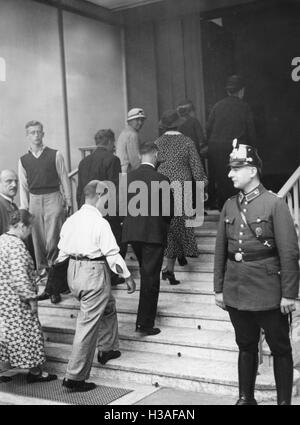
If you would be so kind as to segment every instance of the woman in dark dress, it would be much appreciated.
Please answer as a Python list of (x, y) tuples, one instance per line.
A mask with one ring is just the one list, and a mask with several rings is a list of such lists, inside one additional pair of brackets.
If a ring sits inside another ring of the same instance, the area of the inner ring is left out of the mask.
[[(207, 179), (198, 153), (192, 140), (178, 131), (178, 127), (182, 124), (182, 120), (176, 111), (171, 110), (164, 113), (160, 123), (160, 128), (164, 128), (164, 133), (156, 141), (159, 151), (159, 156), (161, 160), (158, 171), (167, 176), (171, 182), (179, 182), (182, 188), (184, 187), (184, 182), (195, 180), (196, 181), (203, 181), (206, 186)], [(196, 240), (192, 227), (186, 227), (186, 221), (187, 217), (184, 215), (184, 199), (181, 195), (180, 191), (173, 190), (175, 208), (181, 205), (183, 214), (173, 217), (168, 235), (168, 244), (165, 253), (167, 260), (167, 266), (162, 275), (163, 280), (168, 279), (171, 284), (176, 284), (181, 283), (175, 279), (174, 268), (176, 257), (182, 265), (187, 264), (185, 257), (198, 257), (198, 252)], [(186, 194), (183, 195), (191, 197), (192, 193)]]

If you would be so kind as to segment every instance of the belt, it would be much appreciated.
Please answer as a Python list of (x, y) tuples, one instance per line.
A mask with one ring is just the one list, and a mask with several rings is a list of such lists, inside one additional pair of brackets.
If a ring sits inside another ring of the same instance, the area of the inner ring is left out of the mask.
[(277, 249), (273, 248), (268, 251), (254, 252), (247, 253), (239, 252), (233, 253), (235, 252), (229, 252), (228, 255), (228, 259), (234, 261), (238, 262), (245, 261), (245, 262), (250, 261), (256, 261), (268, 258), (278, 256)]
[(77, 261), (105, 261), (106, 257), (104, 256), (94, 258), (90, 258), (86, 256), (78, 255), (70, 255), (70, 257), (69, 258), (74, 260)]

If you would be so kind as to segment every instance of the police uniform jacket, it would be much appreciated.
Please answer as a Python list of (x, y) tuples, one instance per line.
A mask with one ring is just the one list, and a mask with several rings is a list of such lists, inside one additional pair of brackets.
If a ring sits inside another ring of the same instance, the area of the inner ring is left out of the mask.
[[(223, 292), (224, 304), (241, 310), (256, 311), (270, 310), (278, 308), (282, 297), (295, 299), (298, 295), (299, 285), (299, 250), (297, 237), (294, 225), (286, 203), (275, 194), (266, 190), (261, 184), (248, 195), (239, 194), (227, 200), (221, 213), (216, 243), (214, 273), (214, 289), (216, 293)], [(228, 259), (238, 253), (243, 255), (245, 260), (239, 261)], [(237, 204), (238, 201), (252, 232), (244, 222)], [(258, 258), (251, 261), (246, 261), (247, 257)]]

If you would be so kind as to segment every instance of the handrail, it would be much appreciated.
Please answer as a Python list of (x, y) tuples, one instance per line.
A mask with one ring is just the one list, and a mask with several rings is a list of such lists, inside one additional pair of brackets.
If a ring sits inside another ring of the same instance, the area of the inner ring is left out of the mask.
[(278, 193), (278, 196), (282, 197), (286, 201), (293, 219), (295, 225), (299, 240), (299, 246), (300, 244), (300, 165), (288, 180), (281, 189)]
[(68, 178), (70, 179), (76, 176), (78, 172), (78, 168), (75, 169), (68, 173)]
[(299, 166), (292, 175), (283, 186), (278, 193), (278, 196), (284, 198), (287, 194), (293, 187), (296, 182), (300, 179), (300, 166)]

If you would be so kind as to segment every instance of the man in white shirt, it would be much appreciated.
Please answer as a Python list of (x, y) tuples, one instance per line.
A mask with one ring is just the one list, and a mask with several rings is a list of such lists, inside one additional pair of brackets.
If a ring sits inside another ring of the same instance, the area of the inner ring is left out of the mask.
[(69, 256), (68, 279), (69, 288), (80, 303), (80, 310), (77, 318), (76, 331), (74, 338), (72, 351), (63, 385), (72, 391), (89, 391), (97, 386), (93, 383), (85, 382), (89, 377), (96, 346), (98, 350), (98, 361), (104, 365), (108, 360), (119, 357), (118, 327), (115, 300), (111, 292), (110, 275), (108, 267), (114, 272), (125, 278), (129, 293), (133, 293), (135, 289), (135, 282), (131, 277), (124, 260), (119, 253), (119, 249), (109, 224), (103, 217), (100, 211), (103, 207), (106, 200), (107, 187), (104, 183), (97, 180), (93, 180), (84, 187), (85, 203), (79, 210), (66, 220), (61, 230), (58, 261), (62, 261)]
[[(22, 209), (29, 210), (35, 217), (32, 234), (37, 265), (37, 269), (42, 276), (46, 269), (53, 264), (57, 256), (58, 251), (57, 246), (61, 227), (65, 218), (65, 205), (69, 213), (71, 206), (71, 194), (69, 181), (63, 157), (61, 153), (44, 145), (43, 140), (44, 135), (43, 126), (39, 121), (31, 121), (26, 124), (26, 137), (30, 145), (28, 153), (22, 156), (19, 161), (20, 202)], [(61, 185), (64, 193), (64, 200), (60, 190)]]

